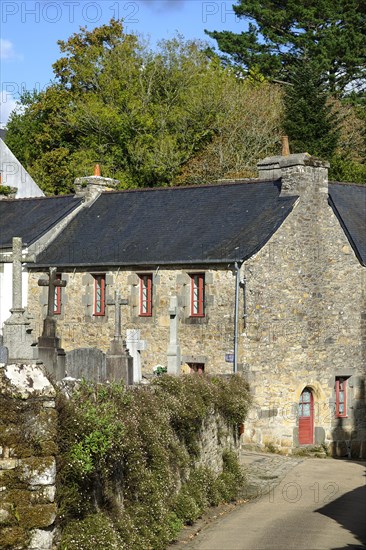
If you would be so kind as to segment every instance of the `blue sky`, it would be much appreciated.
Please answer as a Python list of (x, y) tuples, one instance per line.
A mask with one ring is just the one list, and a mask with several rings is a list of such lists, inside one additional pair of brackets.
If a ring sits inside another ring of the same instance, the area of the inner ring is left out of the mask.
[(239, 33), (246, 28), (245, 23), (236, 18), (232, 8), (233, 1), (199, 0), (106, 0), (99, 1), (79, 0), (56, 0), (26, 1), (2, 0), (1, 7), (1, 103), (0, 123), (3, 127), (22, 89), (42, 89), (53, 79), (52, 64), (60, 55), (57, 43), (59, 39), (65, 40), (82, 26), (87, 26), (89, 30), (108, 22), (112, 17), (124, 19), (126, 32), (135, 32), (151, 39), (152, 46), (160, 39), (173, 37), (179, 31), (186, 39), (196, 38), (209, 40), (203, 30), (232, 30)]

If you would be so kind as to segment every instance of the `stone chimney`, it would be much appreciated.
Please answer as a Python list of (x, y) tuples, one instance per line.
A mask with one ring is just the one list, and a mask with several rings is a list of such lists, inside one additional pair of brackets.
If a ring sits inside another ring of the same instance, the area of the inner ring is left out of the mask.
[(89, 202), (94, 200), (99, 196), (101, 192), (115, 190), (120, 181), (111, 178), (103, 177), (101, 175), (100, 165), (96, 163), (94, 170), (94, 175), (85, 177), (80, 177), (75, 179), (75, 191), (76, 195), (84, 197), (86, 202)]
[(261, 161), (257, 164), (260, 180), (281, 180), (281, 196), (297, 195), (301, 197), (306, 195), (315, 193), (318, 197), (323, 196), (326, 201), (328, 200), (328, 173), (329, 163), (313, 157), (307, 153), (289, 154), (285, 156), (280, 156), (268, 157)]

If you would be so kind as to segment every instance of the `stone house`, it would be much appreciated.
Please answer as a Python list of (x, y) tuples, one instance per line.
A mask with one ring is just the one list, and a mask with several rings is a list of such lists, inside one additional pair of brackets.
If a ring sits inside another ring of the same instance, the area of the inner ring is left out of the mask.
[(54, 312), (64, 350), (96, 346), (105, 352), (115, 329), (113, 297), (116, 290), (129, 304), (121, 306), (123, 334), (136, 333), (137, 350), (144, 374), (151, 374), (154, 365), (167, 365), (167, 354), (170, 343), (171, 298), (175, 298), (178, 336), (175, 346), (180, 352), (182, 370), (222, 374), (239, 370), (249, 379), (254, 396), (254, 407), (244, 427), (243, 441), (287, 449), (301, 445), (333, 444), (334, 453), (366, 456), (365, 382), (366, 364), (366, 186), (328, 182), (326, 164), (305, 154), (270, 158), (259, 163), (259, 180), (221, 182), (216, 185), (106, 192), (115, 182), (97, 176), (79, 179), (77, 192), (84, 202), (60, 232), (28, 264), (28, 308), (36, 320), (35, 332), (40, 333), (41, 322), (46, 313), (47, 291), (37, 283), (51, 265), (68, 284), (56, 290)]

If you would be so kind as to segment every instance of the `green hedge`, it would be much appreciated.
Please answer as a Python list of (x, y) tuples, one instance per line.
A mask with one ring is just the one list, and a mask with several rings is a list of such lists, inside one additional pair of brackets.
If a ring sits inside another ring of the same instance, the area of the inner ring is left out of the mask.
[(163, 549), (172, 541), (185, 523), (191, 523), (201, 516), (206, 507), (235, 499), (238, 491), (244, 482), (235, 454), (229, 451), (224, 454), (224, 472), (218, 477), (208, 468), (195, 468), (199, 451), (199, 439), (202, 422), (215, 411), (221, 414), (233, 430), (245, 419), (250, 402), (248, 385), (239, 375), (226, 378), (198, 376), (171, 377), (163, 374), (150, 387), (128, 390), (122, 385), (97, 385), (83, 384), (68, 401), (61, 393), (58, 399), (59, 421), (59, 441), (58, 488), (59, 521), (62, 533), (61, 550), (130, 549)]

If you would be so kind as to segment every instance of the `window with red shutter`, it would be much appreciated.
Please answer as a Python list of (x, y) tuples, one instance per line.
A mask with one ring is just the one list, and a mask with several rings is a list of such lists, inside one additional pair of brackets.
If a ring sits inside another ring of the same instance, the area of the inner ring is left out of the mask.
[(347, 417), (347, 379), (342, 377), (336, 377), (336, 408), (335, 412), (337, 417)]
[(105, 316), (105, 274), (94, 274), (94, 316)]
[(152, 292), (153, 288), (152, 281), (152, 274), (143, 274), (139, 275), (140, 281), (140, 306), (139, 315), (147, 317), (152, 316)]
[(191, 274), (191, 317), (205, 317), (205, 275), (201, 273), (202, 274)]

